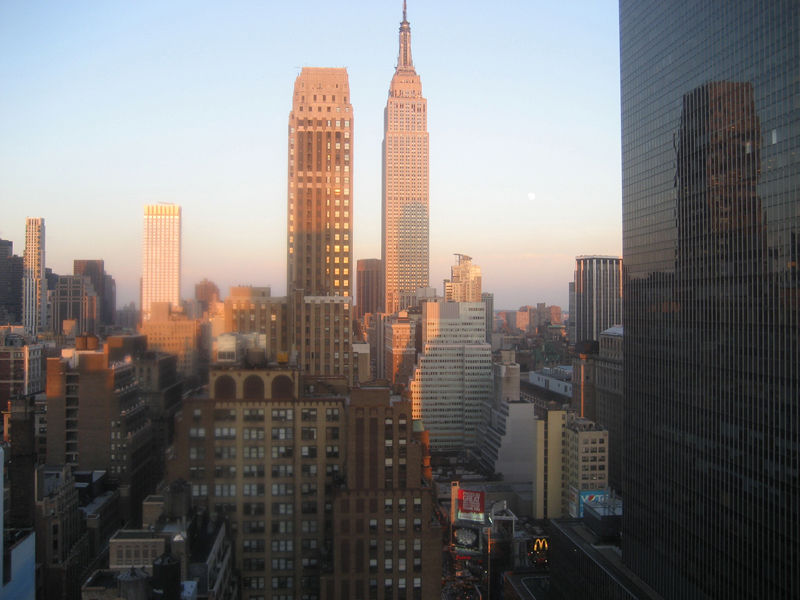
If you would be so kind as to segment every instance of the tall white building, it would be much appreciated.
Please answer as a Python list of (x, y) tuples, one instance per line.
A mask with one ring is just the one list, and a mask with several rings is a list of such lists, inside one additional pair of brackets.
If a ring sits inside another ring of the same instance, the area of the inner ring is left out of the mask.
[(599, 340), (600, 333), (613, 326), (622, 324), (622, 258), (618, 256), (577, 256), (574, 279), (575, 297), (574, 315), (572, 305), (570, 309), (570, 333), (574, 322), (575, 334), (569, 341), (573, 343), (590, 340)]
[(457, 261), (456, 265), (451, 266), (451, 279), (444, 281), (444, 292), (446, 301), (451, 302), (482, 302), (482, 286), (481, 267), (472, 264), (472, 257), (461, 254), (455, 254)]
[(483, 405), (492, 399), (492, 367), (491, 346), (485, 342), (485, 307), (483, 302), (429, 302), (422, 305), (422, 353), (419, 357), (410, 382), (414, 419), (421, 418), (430, 435), (431, 448), (438, 450), (460, 450), (475, 446)]
[(30, 335), (37, 335), (45, 329), (47, 316), (47, 285), (45, 275), (45, 222), (43, 218), (26, 218), (26, 242), (23, 263), (23, 324), (26, 332)]
[(159, 204), (144, 206), (143, 251), (143, 272), (141, 288), (141, 306), (142, 322), (150, 319), (151, 307), (152, 302), (169, 302), (176, 308), (180, 306), (181, 264), (181, 207), (173, 204)]
[(417, 289), (427, 287), (429, 283), (429, 136), (427, 130), (427, 101), (422, 95), (421, 80), (414, 67), (411, 52), (411, 34), (404, 3), (403, 18), (399, 33), (399, 54), (396, 70), (391, 82), (385, 114), (383, 149), (383, 203), (382, 256), (384, 269), (385, 313), (392, 314), (407, 307)]

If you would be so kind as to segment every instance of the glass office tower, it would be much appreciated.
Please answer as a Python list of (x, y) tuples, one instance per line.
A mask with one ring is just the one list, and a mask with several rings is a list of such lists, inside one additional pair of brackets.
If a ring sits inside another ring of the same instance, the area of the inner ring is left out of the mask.
[(622, 559), (645, 581), (667, 598), (800, 598), (800, 532), (798, 528), (800, 401), (800, 300), (798, 271), (800, 236), (800, 5), (796, 0), (656, 1), (620, 0), (623, 151), (624, 309), (625, 340), (624, 463), (625, 507)]

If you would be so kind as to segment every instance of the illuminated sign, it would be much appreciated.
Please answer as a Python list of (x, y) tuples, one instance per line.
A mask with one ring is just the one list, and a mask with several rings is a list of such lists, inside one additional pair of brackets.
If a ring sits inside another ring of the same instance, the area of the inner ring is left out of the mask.
[(476, 529), (465, 527), (459, 527), (454, 529), (453, 534), (453, 544), (462, 549), (478, 552), (480, 545), (480, 538), (479, 531)]
[(459, 489), (459, 511), (466, 513), (484, 513), (484, 492), (480, 491), (474, 491)]

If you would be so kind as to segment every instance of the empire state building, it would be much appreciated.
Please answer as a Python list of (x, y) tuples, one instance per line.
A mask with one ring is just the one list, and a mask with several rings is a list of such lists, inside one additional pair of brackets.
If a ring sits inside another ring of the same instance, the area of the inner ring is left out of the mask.
[(385, 313), (391, 314), (408, 306), (417, 289), (429, 286), (429, 141), (427, 129), (427, 101), (422, 95), (421, 81), (412, 63), (410, 25), (406, 17), (406, 2), (403, 3), (403, 17), (399, 32), (399, 55), (396, 70), (391, 82), (385, 114), (383, 153), (382, 257), (384, 268)]

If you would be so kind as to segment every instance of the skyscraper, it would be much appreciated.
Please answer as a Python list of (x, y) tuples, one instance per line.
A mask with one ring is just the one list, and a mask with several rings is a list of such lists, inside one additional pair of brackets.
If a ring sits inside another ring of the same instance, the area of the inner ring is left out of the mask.
[(426, 429), (430, 431), (431, 448), (438, 450), (464, 450), (476, 446), (478, 429), (481, 423), (483, 406), (491, 401), (493, 390), (491, 346), (485, 342), (485, 305), (481, 302), (427, 302), (422, 304), (422, 354), (418, 358), (409, 386), (412, 394), (414, 419), (421, 419)]
[(149, 320), (151, 302), (170, 302), (175, 307), (180, 307), (181, 261), (181, 207), (173, 204), (159, 204), (144, 206), (143, 255), (143, 273), (141, 295), (142, 322)]
[(800, 453), (800, 307), (798, 303), (800, 239), (798, 68), (800, 52), (800, 6), (795, 0), (661, 3), (622, 0), (620, 4), (623, 169), (624, 297), (624, 434), (623, 457), (625, 496), (623, 561), (656, 591), (669, 598), (788, 598), (800, 595), (800, 536), (798, 460)]
[(382, 305), (381, 291), (382, 263), (380, 259), (359, 259), (357, 263), (357, 317), (363, 319), (365, 314), (375, 314)]
[(427, 101), (422, 95), (421, 81), (414, 68), (411, 53), (411, 34), (404, 1), (403, 20), (400, 26), (398, 64), (390, 85), (389, 96), (385, 112), (383, 151), (383, 204), (382, 257), (384, 269), (385, 313), (390, 314), (406, 307), (400, 298), (403, 293), (407, 296), (429, 285), (429, 138), (427, 130)]
[(314, 68), (304, 67), (295, 82), (292, 109), (289, 117), (287, 289), (290, 327), (290, 348), (305, 375), (312, 377), (327, 376), (350, 376), (352, 280), (352, 144), (353, 118), (347, 70), (342, 68)]
[(45, 223), (43, 218), (26, 218), (26, 243), (24, 255), (23, 288), (23, 324), (26, 332), (32, 335), (37, 335), (45, 329), (47, 317), (47, 283), (45, 277)]
[(575, 312), (570, 314), (570, 323), (575, 323), (576, 336), (569, 341), (573, 344), (581, 341), (598, 340), (601, 332), (612, 326), (621, 324), (622, 316), (622, 258), (613, 256), (577, 256), (576, 261), (574, 285), (575, 289)]
[(455, 254), (458, 264), (451, 266), (451, 279), (444, 281), (444, 292), (445, 300), (449, 302), (483, 302), (481, 284), (482, 280), (480, 267), (472, 264), (472, 257), (461, 254)]

